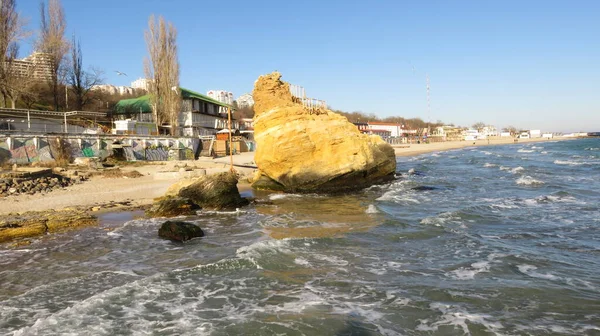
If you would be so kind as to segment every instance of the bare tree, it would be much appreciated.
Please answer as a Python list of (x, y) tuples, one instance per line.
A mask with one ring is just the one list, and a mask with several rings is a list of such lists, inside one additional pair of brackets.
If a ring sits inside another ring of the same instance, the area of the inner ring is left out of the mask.
[(144, 69), (146, 78), (150, 79), (149, 91), (151, 99), (151, 103), (158, 131), (158, 126), (164, 123), (168, 123), (171, 127), (170, 131), (171, 135), (177, 135), (177, 129), (178, 117), (181, 107), (181, 101), (179, 85), (179, 66), (176, 40), (177, 36), (177, 32), (174, 26), (170, 23), (166, 23), (162, 15), (157, 20), (152, 14), (149, 19), (148, 29), (145, 33), (145, 38), (148, 52), (148, 56), (144, 61)]
[(16, 5), (15, 0), (0, 0), (0, 93), (2, 96), (2, 105), (6, 107), (6, 104), (10, 99), (12, 108), (15, 108), (16, 102), (20, 95), (27, 91), (27, 85), (30, 81), (30, 77), (27, 73), (29, 69), (23, 69), (19, 72), (15, 67), (15, 62), (18, 56), (19, 42), (28, 36), (30, 32), (25, 29), (26, 23), (20, 15), (16, 12)]
[(96, 69), (92, 68), (88, 71), (84, 70), (83, 65), (83, 58), (80, 41), (76, 40), (74, 35), (72, 38), (71, 53), (70, 65), (67, 77), (67, 83), (71, 86), (71, 90), (74, 94), (75, 98), (75, 110), (82, 110), (90, 102), (91, 98), (90, 92), (94, 86), (103, 83), (102, 72)]
[(63, 64), (67, 53), (69, 49), (69, 44), (64, 35), (66, 27), (66, 21), (63, 9), (60, 0), (48, 0), (48, 4), (47, 9), (44, 2), (40, 3), (41, 23), (41, 30), (37, 46), (38, 51), (47, 54), (50, 60), (51, 72), (49, 83), (52, 89), (55, 110), (58, 111), (59, 107), (60, 91), (60, 87), (63, 81), (64, 71)]
[(472, 125), (473, 130), (474, 129), (480, 131), (486, 126), (486, 124), (482, 122), (478, 122)]

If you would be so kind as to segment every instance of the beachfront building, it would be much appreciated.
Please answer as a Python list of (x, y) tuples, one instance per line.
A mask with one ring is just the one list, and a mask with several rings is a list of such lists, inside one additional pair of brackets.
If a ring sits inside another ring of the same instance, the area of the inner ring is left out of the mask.
[[(177, 123), (178, 136), (191, 136), (214, 135), (219, 131), (228, 128), (228, 114), (220, 111), (226, 110), (231, 106), (199, 93), (184, 88), (180, 88), (182, 101)], [(168, 124), (158, 125), (158, 132), (154, 118), (154, 114), (150, 105), (150, 96), (147, 95), (132, 99), (127, 99), (119, 101), (116, 106), (113, 115), (116, 120), (130, 120), (126, 123), (120, 122), (124, 125), (127, 125), (127, 129), (123, 130), (123, 126), (119, 126), (121, 131), (131, 134), (135, 134), (142, 129), (148, 128), (148, 122), (153, 130), (150, 134), (164, 134), (168, 133), (171, 126)], [(238, 121), (232, 118), (232, 123), (231, 127), (235, 130), (239, 129), (239, 125)], [(144, 127), (138, 127), (137, 123), (142, 123)], [(115, 129), (117, 129), (117, 125), (115, 121)]]
[(403, 125), (397, 123), (375, 122), (368, 122), (368, 134), (379, 134), (377, 135), (389, 134), (386, 136), (397, 137), (402, 136), (404, 132)]
[(357, 126), (358, 130), (362, 133), (369, 133), (369, 127), (368, 123), (355, 122), (354, 125)]
[(444, 125), (442, 126), (438, 126), (431, 132), (430, 138), (433, 141), (452, 141), (463, 140), (463, 133), (464, 129), (459, 127), (448, 125)]
[(542, 133), (541, 130), (529, 130), (529, 134), (531, 138), (538, 138), (542, 137)]
[(481, 135), (487, 138), (488, 137), (493, 137), (498, 136), (499, 132), (498, 134), (497, 128), (491, 125), (487, 125), (489, 126), (485, 126), (479, 131)]

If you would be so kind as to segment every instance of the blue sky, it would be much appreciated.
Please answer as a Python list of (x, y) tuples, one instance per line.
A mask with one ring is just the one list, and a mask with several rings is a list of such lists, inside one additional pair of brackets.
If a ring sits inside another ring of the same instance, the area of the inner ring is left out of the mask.
[[(554, 131), (600, 131), (600, 1), (370, 1), (334, 0), (290, 2), (280, 1), (114, 0), (95, 1), (62, 0), (68, 24), (68, 35), (76, 34), (81, 40), (85, 63), (105, 70), (107, 83), (124, 86), (143, 75), (143, 59), (146, 54), (143, 34), (150, 14), (162, 15), (177, 26), (182, 86), (200, 92), (215, 89), (231, 90), (236, 97), (251, 90), (258, 75), (278, 70), (286, 81), (305, 87), (309, 96), (325, 100), (335, 109), (373, 113), (380, 116), (400, 115), (467, 126), (479, 121), (502, 127), (510, 125)], [(18, 9), (30, 22), (30, 29), (39, 29), (39, 0), (17, 0)], [(431, 96), (431, 113), (427, 112), (425, 74), (430, 76)], [(114, 70), (126, 72), (128, 77), (117, 76)], [(24, 46), (24, 54), (32, 46)]]

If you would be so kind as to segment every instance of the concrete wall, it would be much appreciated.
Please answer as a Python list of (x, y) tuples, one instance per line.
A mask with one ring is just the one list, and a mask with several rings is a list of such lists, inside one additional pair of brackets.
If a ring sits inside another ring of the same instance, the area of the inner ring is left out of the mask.
[[(123, 148), (128, 161), (157, 161), (180, 160), (194, 160), (200, 152), (201, 141), (196, 138), (168, 138), (129, 136), (131, 137), (115, 136), (73, 135), (60, 137), (69, 143), (73, 157), (96, 157), (105, 158), (113, 154), (113, 145), (120, 144)], [(0, 135), (0, 162), (23, 164), (41, 161), (55, 161), (50, 144), (57, 141), (59, 137), (46, 135), (40, 136), (13, 134), (15, 135)]]

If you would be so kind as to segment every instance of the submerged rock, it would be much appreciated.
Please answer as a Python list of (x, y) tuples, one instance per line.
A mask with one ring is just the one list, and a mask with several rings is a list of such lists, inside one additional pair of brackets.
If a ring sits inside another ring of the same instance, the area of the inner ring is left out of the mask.
[(249, 201), (241, 196), (237, 187), (238, 178), (234, 173), (229, 172), (215, 174), (199, 177), (195, 182), (179, 190), (178, 195), (180, 197), (188, 199), (203, 209), (219, 210), (224, 209), (234, 209), (249, 204)]
[(175, 241), (183, 242), (191, 239), (204, 236), (204, 233), (200, 227), (191, 223), (179, 221), (166, 221), (160, 226), (158, 233), (159, 237)]
[(438, 188), (430, 186), (417, 186), (410, 189), (417, 191), (430, 191), (437, 190)]
[(184, 216), (193, 215), (197, 213), (195, 212), (201, 208), (189, 199), (184, 198), (176, 196), (166, 196), (156, 200), (150, 209), (146, 211), (146, 214), (151, 217), (169, 217)]
[(253, 187), (260, 189), (273, 189), (294, 192), (331, 192), (362, 188), (377, 183), (393, 179), (396, 166), (395, 150), (379, 137), (361, 134), (357, 127), (342, 116), (326, 109), (307, 109), (291, 95), (288, 83), (281, 81), (281, 75), (276, 72), (261, 77), (256, 81), (253, 93), (255, 104), (254, 130), (257, 147), (255, 158), (261, 177), (253, 182)]

